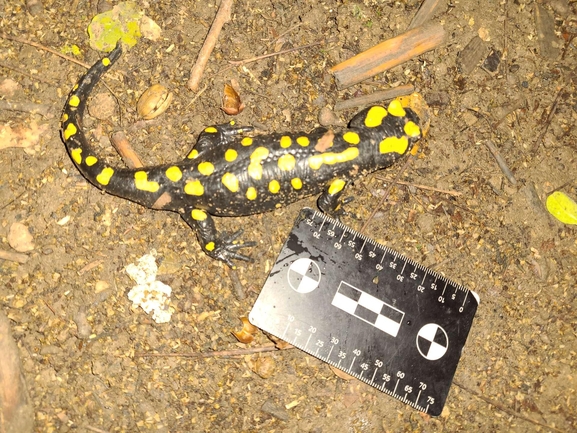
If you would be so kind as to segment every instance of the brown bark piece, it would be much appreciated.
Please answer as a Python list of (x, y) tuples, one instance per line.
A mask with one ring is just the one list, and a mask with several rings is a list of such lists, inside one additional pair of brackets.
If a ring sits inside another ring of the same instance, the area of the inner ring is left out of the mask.
[(539, 44), (539, 51), (542, 56), (549, 59), (556, 59), (559, 53), (559, 48), (556, 46), (557, 40), (555, 33), (555, 26), (553, 16), (540, 4), (536, 2), (534, 11), (536, 28)]
[(409, 30), (420, 26), (424, 24), (431, 19), (434, 15), (440, 11), (441, 7), (446, 2), (439, 0), (424, 0), (419, 9), (417, 13), (416, 13), (407, 30)]
[(485, 43), (479, 36), (474, 36), (471, 40), (459, 54), (459, 69), (463, 75), (469, 75), (486, 55), (487, 53), (487, 47)]
[(358, 83), (394, 67), (441, 45), (445, 38), (445, 32), (441, 24), (433, 24), (415, 28), (391, 39), (385, 41), (331, 68), (330, 72), (334, 74), (338, 87), (342, 89)]
[(143, 165), (139, 157), (133, 149), (124, 133), (120, 131), (113, 133), (111, 137), (111, 142), (113, 146), (122, 158), (126, 165), (130, 168), (142, 168)]

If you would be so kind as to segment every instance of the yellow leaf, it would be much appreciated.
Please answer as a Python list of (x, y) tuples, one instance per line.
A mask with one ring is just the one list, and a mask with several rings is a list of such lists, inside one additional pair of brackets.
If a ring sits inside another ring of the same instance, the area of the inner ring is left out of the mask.
[(144, 14), (137, 5), (131, 2), (121, 2), (111, 10), (95, 16), (89, 26), (88, 31), (90, 39), (90, 44), (92, 48), (100, 51), (109, 52), (114, 48), (118, 40), (129, 46), (134, 46), (141, 35), (140, 31), (139, 22), (141, 18)]
[(546, 206), (549, 212), (558, 220), (566, 224), (577, 224), (577, 203), (568, 196), (562, 192), (556, 191), (548, 196), (546, 202)]

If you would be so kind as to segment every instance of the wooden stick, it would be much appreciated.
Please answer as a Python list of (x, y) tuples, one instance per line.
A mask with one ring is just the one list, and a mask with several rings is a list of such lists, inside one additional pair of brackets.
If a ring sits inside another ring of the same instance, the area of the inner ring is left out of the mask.
[[(275, 343), (268, 343), (261, 346), (249, 347), (241, 349), (207, 352), (185, 353), (154, 353), (138, 352), (134, 354), (134, 357), (173, 357), (196, 358), (226, 357), (243, 356), (249, 354), (268, 352), (280, 350), (276, 347)], [(281, 350), (291, 349), (295, 347), (291, 345)]]
[(49, 52), (64, 59), (77, 64), (86, 68), (89, 69), (91, 65), (89, 65), (64, 54), (63, 54), (56, 50), (38, 43), (21, 38), (3, 33), (0, 33), (0, 38), (2, 38), (29, 45)]
[[(407, 30), (409, 30), (420, 26), (426, 23), (429, 19), (433, 17), (437, 11), (437, 9), (441, 4), (441, 0), (424, 0), (420, 7), (418, 11), (413, 18)], [(442, 2), (444, 4), (446, 3)]]
[(531, 418), (523, 415), (517, 412), (517, 410), (508, 407), (502, 404), (498, 401), (484, 396), (482, 393), (467, 387), (454, 381), (453, 380), (453, 384), (467, 392), (471, 394), (500, 410), (506, 413), (511, 416), (545, 428), (548, 430), (552, 430), (558, 432), (563, 433), (563, 431), (550, 425), (542, 423)]
[(362, 227), (359, 231), (362, 235), (376, 214), (381, 208), (384, 204), (389, 196), (393, 187), (397, 184), (403, 174), (408, 168), (412, 162), (413, 158), (413, 154), (409, 154), (404, 164), (401, 168), (396, 175), (394, 180), (390, 183), (381, 199), (374, 208), (372, 212), (365, 222)]
[(401, 85), (397, 87), (376, 92), (358, 97), (336, 102), (334, 108), (334, 112), (345, 110), (347, 109), (371, 104), (385, 100), (393, 99), (399, 96), (405, 96), (413, 93), (415, 89), (413, 85), (407, 84), (409, 85)]
[(513, 173), (509, 168), (507, 164), (495, 145), (491, 140), (486, 140), (484, 143), (495, 159), (497, 163), (504, 175), (507, 179), (512, 185), (516, 185), (517, 183)]
[(126, 136), (121, 130), (112, 134), (111, 138), (111, 142), (113, 146), (122, 158), (126, 165), (130, 168), (141, 168), (144, 166), (136, 153), (131, 146)]
[(222, 28), (224, 24), (230, 21), (231, 17), (231, 12), (233, 0), (222, 0), (212, 25), (201, 49), (199, 52), (196, 63), (191, 70), (190, 78), (188, 82), (188, 87), (195, 92), (199, 89), (199, 84), (209, 58), (215, 46)]
[(445, 32), (442, 26), (438, 24), (432, 24), (418, 27), (391, 39), (385, 41), (337, 65), (331, 68), (330, 72), (334, 74), (337, 85), (340, 89), (356, 84), (405, 62), (439, 46), (444, 42)]
[(27, 262), (28, 258), (29, 257), (25, 254), (20, 253), (4, 250), (0, 250), (0, 259), (17, 262), (22, 264)]

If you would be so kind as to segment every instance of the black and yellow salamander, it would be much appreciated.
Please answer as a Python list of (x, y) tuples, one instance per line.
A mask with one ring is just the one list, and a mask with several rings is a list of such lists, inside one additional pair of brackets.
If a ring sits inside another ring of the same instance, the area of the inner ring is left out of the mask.
[(417, 106), (426, 106), (422, 103), (414, 103), (418, 95), (393, 100), (387, 107), (373, 106), (360, 111), (341, 132), (318, 128), (309, 133), (275, 133), (251, 136), (252, 126), (238, 126), (233, 122), (223, 125), (209, 126), (202, 131), (195, 146), (184, 160), (174, 163), (134, 169), (120, 168), (109, 164), (98, 156), (82, 130), (82, 121), (88, 97), (99, 79), (121, 55), (121, 44), (90, 68), (69, 94), (61, 119), (62, 137), (73, 162), (87, 180), (106, 192), (138, 203), (148, 208), (178, 212), (190, 227), (194, 229), (205, 253), (234, 267), (233, 260), (251, 260), (239, 251), (243, 247), (254, 246), (253, 242), (238, 242), (242, 229), (230, 235), (219, 233), (215, 226), (212, 216), (241, 216), (269, 211), (286, 205), (308, 196), (319, 194), (318, 205), (321, 211), (334, 215), (341, 212), (343, 190), (347, 184), (357, 178), (389, 166), (407, 153), (422, 135), (423, 121)]

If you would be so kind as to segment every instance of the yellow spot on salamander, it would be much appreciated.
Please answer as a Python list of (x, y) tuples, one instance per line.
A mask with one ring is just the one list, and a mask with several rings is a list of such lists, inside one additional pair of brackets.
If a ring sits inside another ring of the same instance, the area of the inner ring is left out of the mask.
[(85, 162), (87, 166), (92, 166), (97, 163), (98, 159), (96, 157), (92, 156), (88, 156), (87, 158), (86, 156)]
[(102, 60), (102, 64), (106, 67), (108, 67), (110, 64), (111, 63), (109, 58), (105, 57)]
[(291, 146), (292, 142), (291, 138), (288, 136), (282, 136), (280, 140), (280, 146), (283, 148), (287, 148)]
[(345, 180), (339, 179), (334, 179), (329, 186), (328, 191), (329, 194), (333, 195), (339, 192), (343, 189), (346, 184)]
[(78, 96), (77, 95), (73, 95), (69, 97), (68, 105), (70, 105), (72, 107), (78, 107), (80, 100)]
[(418, 125), (411, 121), (410, 121), (405, 124), (404, 128), (404, 132), (410, 137), (416, 137), (420, 136), (421, 132), (421, 131)]
[(193, 209), (191, 212), (191, 216), (194, 220), (199, 221), (203, 221), (207, 219), (207, 215), (205, 211), (197, 209)]
[(310, 141), (308, 137), (304, 136), (301, 136), (296, 139), (296, 140), (299, 145), (303, 147), (305, 147), (309, 145), (310, 143)]
[(174, 182), (178, 182), (182, 177), (182, 172), (180, 168), (176, 166), (170, 166), (166, 171), (166, 175), (168, 179)]
[(254, 140), (250, 137), (245, 137), (241, 140), (241, 144), (244, 146), (248, 146), (252, 145), (253, 141)]
[(301, 179), (299, 178), (293, 178), (292, 180), (291, 178), (291, 183), (292, 187), (296, 190), (300, 190), (301, 189), (303, 185)]
[(248, 173), (250, 177), (256, 180), (260, 180), (262, 177), (262, 167), (261, 162), (267, 158), (270, 152), (267, 148), (263, 147), (257, 147), (252, 153), (250, 157), (251, 161), (248, 167)]
[(215, 127), (211, 126), (210, 126), (206, 128), (205, 128), (204, 132), (209, 133), (217, 133), (218, 131)]
[(77, 133), (77, 129), (75, 125), (73, 123), (69, 123), (64, 131), (64, 139), (67, 140), (72, 136)]
[(280, 185), (278, 181), (276, 180), (272, 180), (269, 184), (269, 191), (274, 194), (278, 193), (280, 190)]
[(63, 123), (67, 121), (69, 117), (67, 113), (63, 113), (61, 117), (61, 123)]
[(291, 154), (285, 154), (278, 159), (278, 165), (280, 170), (283, 171), (288, 171), (293, 170), (296, 164), (296, 160), (295, 157)]
[(107, 167), (102, 170), (100, 174), (96, 176), (96, 178), (97, 182), (104, 186), (108, 185), (109, 182), (114, 172), (113, 168)]
[(159, 186), (158, 182), (148, 181), (147, 176), (147, 171), (138, 171), (134, 173), (135, 183), (135, 187), (140, 190), (151, 192), (156, 192), (159, 190)]
[(187, 158), (189, 159), (193, 159), (197, 158), (199, 153), (198, 150), (194, 149), (188, 154)]
[(400, 138), (394, 137), (389, 137), (380, 142), (379, 146), (379, 150), (381, 154), (389, 153), (393, 153), (404, 154), (408, 147), (409, 142), (408, 142), (408, 137), (404, 136)]
[(376, 127), (381, 125), (383, 120), (387, 115), (387, 111), (384, 107), (378, 106), (373, 106), (368, 110), (365, 120), (365, 126), (370, 127)]
[(246, 192), (246, 196), (248, 200), (255, 200), (257, 196), (257, 190), (253, 187), (249, 187)]
[(402, 117), (406, 115), (406, 113), (404, 109), (400, 100), (396, 99), (392, 101), (391, 101), (388, 107), (387, 111), (392, 115), (398, 117)]
[(79, 85), (78, 83), (77, 83), (73, 86), (72, 91), (76, 91), (78, 89)]
[(343, 139), (348, 143), (353, 145), (357, 145), (360, 141), (360, 138), (358, 134), (354, 132), (348, 131), (350, 132), (346, 132), (343, 136)]
[(231, 162), (235, 160), (237, 158), (238, 154), (236, 150), (232, 149), (228, 149), (225, 153), (225, 159), (227, 162)]
[(239, 183), (237, 177), (233, 174), (228, 172), (223, 175), (222, 179), (222, 183), (232, 192), (237, 192), (239, 189)]
[(82, 161), (81, 152), (82, 154), (82, 150), (81, 148), (71, 149), (70, 153), (73, 160), (76, 164), (80, 164)]
[(204, 188), (202, 184), (199, 180), (193, 180), (187, 182), (184, 188), (184, 192), (189, 195), (200, 196), (204, 194)]
[(214, 171), (214, 165), (211, 163), (206, 161), (199, 164), (198, 167), (199, 172), (204, 175), (207, 176), (211, 175)]
[(208, 251), (213, 251), (215, 248), (215, 243), (211, 241), (212, 242), (208, 242), (205, 246), (205, 249)]
[(309, 157), (308, 163), (312, 170), (316, 170), (320, 168), (323, 164), (333, 165), (337, 163), (347, 162), (355, 159), (359, 154), (358, 148), (354, 147), (350, 147), (344, 151), (340, 153), (326, 152), (321, 154), (317, 154)]

